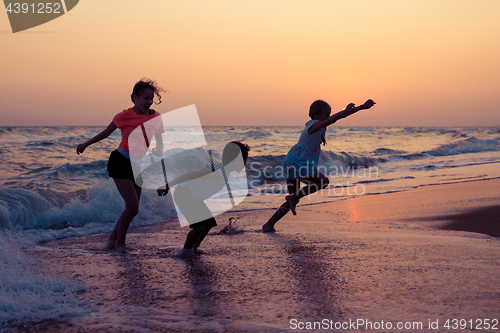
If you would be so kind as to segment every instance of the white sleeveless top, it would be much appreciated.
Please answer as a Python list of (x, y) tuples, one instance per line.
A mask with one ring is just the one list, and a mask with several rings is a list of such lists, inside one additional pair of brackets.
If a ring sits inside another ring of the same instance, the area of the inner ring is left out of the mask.
[(326, 130), (325, 128), (322, 128), (310, 135), (308, 132), (309, 128), (319, 120), (310, 120), (305, 124), (305, 128), (301, 134), (297, 144), (294, 145), (289, 151), (284, 160), (284, 163), (287, 164), (299, 166), (307, 165), (318, 166), (320, 154), (321, 152), (322, 136), (324, 137)]

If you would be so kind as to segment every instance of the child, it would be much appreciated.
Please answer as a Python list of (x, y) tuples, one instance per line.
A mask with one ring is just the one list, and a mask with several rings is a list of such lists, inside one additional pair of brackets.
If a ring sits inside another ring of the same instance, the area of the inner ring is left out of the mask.
[[(132, 220), (138, 213), (141, 191), (142, 180), (141, 176), (134, 177), (132, 166), (134, 156), (130, 154), (129, 149), (131, 142), (129, 142), (129, 137), (133, 130), (140, 126), (144, 129), (144, 123), (154, 118), (158, 119), (158, 121), (149, 122), (157, 125), (152, 131), (155, 136), (156, 142), (156, 148), (152, 150), (155, 155), (161, 155), (163, 150), (163, 142), (161, 136), (164, 130), (161, 120), (160, 114), (150, 108), (156, 95), (159, 101), (154, 104), (161, 104), (161, 98), (160, 93), (164, 90), (156, 85), (155, 81), (149, 80), (141, 80), (135, 84), (131, 97), (134, 106), (121, 112), (116, 115), (106, 129), (89, 140), (77, 146), (77, 154), (81, 154), (90, 145), (100, 141), (106, 138), (118, 128), (121, 130), (122, 140), (118, 148), (112, 152), (109, 158), (107, 169), (125, 203), (125, 208), (117, 221), (106, 246), (107, 249), (115, 249), (119, 252), (125, 252), (125, 240), (127, 231)], [(144, 156), (136, 156), (134, 157), (139, 159)], [(146, 133), (144, 130), (145, 138), (146, 140)], [(143, 152), (147, 151), (147, 147)]]
[[(174, 201), (186, 219), (190, 224), (191, 231), (187, 235), (181, 256), (188, 258), (198, 254), (198, 248), (211, 228), (215, 227), (217, 224), (215, 219), (204, 201), (220, 191), (227, 183), (227, 178), (231, 171), (241, 172), (248, 159), (249, 146), (238, 141), (232, 141), (225, 146), (222, 157), (222, 163), (207, 164), (198, 171), (186, 173), (171, 181), (157, 190), (159, 196), (164, 196), (169, 192), (169, 188), (177, 185), (174, 195)], [(236, 160), (241, 152), (243, 160), (243, 165)]]
[[(274, 226), (290, 209), (295, 216), (296, 214), (295, 208), (301, 198), (324, 188), (328, 185), (329, 179), (317, 170), (321, 149), (321, 143), (326, 144), (325, 137), (326, 127), (341, 119), (351, 115), (361, 110), (370, 108), (376, 103), (369, 99), (362, 105), (355, 107), (353, 103), (349, 104), (344, 110), (330, 116), (331, 112), (331, 108), (329, 104), (321, 100), (317, 100), (311, 104), (309, 115), (312, 119), (307, 122), (297, 144), (292, 147), (284, 159), (284, 165), (287, 176), (287, 186), (289, 194), (286, 198), (286, 202), (280, 206), (270, 219), (263, 225), (262, 230), (265, 232), (275, 232)], [(300, 181), (309, 183), (304, 187), (300, 189)]]

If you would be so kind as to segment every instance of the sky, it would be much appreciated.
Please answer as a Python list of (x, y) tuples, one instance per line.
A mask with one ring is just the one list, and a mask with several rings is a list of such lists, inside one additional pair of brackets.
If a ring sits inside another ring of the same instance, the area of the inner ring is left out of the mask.
[(241, 0), (177, 0), (81, 0), (73, 9), (57, 19), (25, 31), (12, 33), (7, 13), (0, 13), (0, 126), (107, 126), (116, 113), (133, 106), (130, 97), (134, 83), (143, 78), (153, 79), (168, 92), (162, 95), (162, 103), (154, 107), (160, 114), (195, 103), (202, 125), (302, 126), (308, 119), (309, 105), (316, 99), (326, 100), (336, 113), (350, 103), (361, 104), (369, 98), (377, 103), (373, 108), (337, 122), (338, 126), (500, 126), (500, 1), (496, 0)]

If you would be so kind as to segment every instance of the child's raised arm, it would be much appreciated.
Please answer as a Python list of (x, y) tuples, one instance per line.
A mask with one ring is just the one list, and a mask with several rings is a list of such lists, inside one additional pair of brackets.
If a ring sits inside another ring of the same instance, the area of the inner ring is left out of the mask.
[(78, 145), (76, 149), (76, 151), (78, 155), (84, 152), (85, 149), (90, 145), (106, 138), (117, 129), (117, 126), (113, 123), (115, 122), (111, 122), (106, 129), (89, 140), (84, 143)]
[(372, 107), (375, 103), (373, 100), (369, 99), (362, 105), (356, 107), (353, 103), (348, 104), (346, 108), (343, 110), (334, 114), (323, 120), (320, 120), (313, 124), (308, 130), (308, 134), (312, 134), (322, 128), (330, 125), (341, 119), (345, 118), (361, 110), (368, 109)]

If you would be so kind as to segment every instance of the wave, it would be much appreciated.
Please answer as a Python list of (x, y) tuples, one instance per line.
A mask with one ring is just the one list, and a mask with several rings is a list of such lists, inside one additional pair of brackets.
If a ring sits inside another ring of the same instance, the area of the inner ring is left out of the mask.
[[(58, 192), (47, 190), (36, 193), (32, 191), (20, 189), (0, 189), (0, 230), (59, 230), (50, 234), (44, 233), (39, 237), (46, 237), (38, 240), (47, 240), (96, 232), (104, 232), (110, 230), (124, 208), (124, 203), (112, 180), (101, 182), (85, 191), (69, 192)], [(176, 217), (175, 208), (170, 200), (163, 197), (158, 197), (155, 191), (144, 190), (141, 199), (141, 207), (138, 215), (134, 220), (134, 225), (143, 225), (152, 224), (171, 219)], [(65, 197), (67, 202), (62, 202), (61, 197)]]
[(44, 141), (37, 141), (29, 142), (26, 146), (30, 147), (37, 146), (45, 147), (46, 146), (52, 146), (57, 144), (56, 142), (43, 140)]
[(350, 130), (348, 131), (353, 132), (373, 132), (377, 130), (376, 128), (370, 127), (353, 127), (348, 129)]
[[(469, 138), (455, 142), (441, 145), (438, 147), (431, 150), (424, 151), (413, 153), (409, 153), (405, 151), (401, 150), (385, 148), (378, 148), (371, 152), (373, 154), (379, 156), (384, 156), (385, 161), (396, 159), (400, 159), (413, 160), (426, 158), (432, 156), (449, 156), (473, 153), (476, 153), (492, 151), (500, 151), (500, 138), (490, 139), (478, 139), (475, 137), (469, 137)], [(384, 159), (378, 159), (378, 162), (384, 162)]]
[(369, 180), (359, 181), (355, 184), (369, 184), (378, 183), (389, 182), (398, 180), (411, 179), (415, 179), (415, 177), (411, 176), (404, 176), (406, 177), (392, 178), (382, 178), (373, 180)]
[(359, 156), (351, 153), (351, 154), (344, 152), (336, 153), (329, 151), (324, 151), (320, 158), (320, 165), (326, 166), (330, 166), (347, 167), (355, 169), (362, 168), (368, 168), (387, 161), (386, 159), (382, 158), (366, 156)]
[(225, 142), (233, 140), (250, 141), (251, 145), (257, 143), (267, 142), (269, 146), (271, 137), (273, 140), (271, 145), (276, 146), (281, 146), (283, 142), (292, 138), (296, 140), (302, 131), (303, 127), (238, 127), (232, 128), (210, 127), (205, 128), (205, 136), (208, 141), (223, 141)]
[(407, 134), (424, 134), (429, 133), (443, 135), (449, 135), (453, 137), (468, 137), (468, 134), (465, 133), (459, 130), (448, 128), (444, 128), (424, 127), (405, 127), (407, 128), (403, 128), (404, 133)]
[(0, 138), (1, 138), (7, 137), (14, 136), (19, 133), (16, 127), (0, 127)]
[(472, 153), (484, 152), (489, 151), (500, 151), (500, 138), (494, 139), (490, 139), (482, 140), (475, 137), (470, 137), (470, 138), (456, 142), (442, 145), (436, 148), (422, 153), (433, 156), (446, 156), (463, 154)]
[(51, 277), (45, 274), (39, 264), (28, 258), (22, 253), (20, 245), (13, 235), (9, 235), (0, 231), (0, 329), (13, 325), (26, 324), (26, 322), (36, 322), (49, 319), (71, 318), (85, 313), (83, 309), (79, 307), (77, 298), (75, 294), (86, 289), (83, 284), (66, 278), (59, 278)]
[[(375, 167), (381, 164), (401, 160), (424, 160), (427, 158), (435, 156), (450, 156), (454, 155), (492, 151), (500, 151), (500, 138), (492, 139), (478, 139), (474, 137), (470, 137), (463, 140), (443, 145), (431, 150), (412, 153), (402, 150), (381, 147), (365, 155), (358, 155), (351, 153), (341, 152), (323, 151), (320, 158), (319, 168), (321, 172), (328, 175), (339, 176), (346, 174), (355, 169)], [(266, 183), (278, 182), (286, 180), (283, 168), (283, 162), (285, 155), (266, 155), (262, 156), (251, 156), (247, 165), (247, 173), (249, 182), (254, 188)], [(411, 168), (412, 171), (424, 170), (425, 171), (444, 168), (443, 166), (430, 163), (423, 166)], [(458, 166), (495, 163), (496, 159), (482, 162), (466, 163), (461, 163)], [(436, 130), (440, 133), (459, 133), (458, 131), (450, 130)], [(453, 166), (447, 166), (448, 169)]]
[(27, 136), (28, 137), (30, 136), (30, 132), (28, 128), (18, 127), (0, 127), (0, 140), (4, 141), (13, 142), (11, 141), (25, 140)]
[(0, 127), (0, 138), (11, 137), (28, 137), (36, 135), (44, 135), (53, 131), (54, 128), (48, 127), (26, 127), (20, 126), (18, 127), (14, 126), (9, 127)]
[[(2, 141), (23, 143), (27, 142), (28, 146), (47, 145), (58, 143), (64, 144), (67, 141), (72, 141), (72, 147), (75, 142), (82, 142), (94, 136), (102, 131), (103, 127), (66, 127), (62, 126), (56, 127), (41, 127), (35, 126), (33, 127), (0, 127), (0, 140)], [(121, 137), (120, 131), (116, 131), (109, 136), (112, 137)]]
[(245, 136), (243, 137), (254, 138), (259, 138), (272, 136), (272, 134), (268, 132), (259, 130), (252, 130), (242, 133)]
[(78, 164), (67, 163), (53, 167), (49, 166), (44, 166), (23, 172), (10, 179), (6, 184), (11, 184), (17, 188), (32, 189), (52, 188), (56, 187), (62, 190), (81, 189), (81, 186), (85, 184), (87, 185), (94, 184), (99, 180), (108, 179), (107, 166), (107, 161), (103, 160), (93, 161), (93, 162)]
[[(337, 153), (329, 151), (323, 151), (320, 158), (318, 169), (323, 173), (327, 175), (338, 176), (345, 174), (353, 170), (361, 168), (369, 168), (388, 161), (387, 159), (378, 157), (360, 156), (343, 152)], [(255, 187), (264, 183), (271, 182), (276, 182), (285, 180), (286, 176), (284, 172), (283, 163), (285, 155), (268, 155), (262, 156), (249, 157), (246, 167), (248, 180), (251, 187)]]
[(237, 129), (222, 131), (211, 129), (204, 133), (208, 141), (220, 141), (218, 140), (226, 141), (230, 136), (231, 140), (233, 139), (241, 140), (243, 141), (248, 140), (261, 139), (275, 135), (280, 135), (281, 133), (280, 131), (270, 130), (266, 130), (252, 129), (246, 130), (242, 128)]
[(107, 168), (107, 161), (103, 160), (98, 160), (100, 161), (95, 161), (87, 163), (77, 164), (66, 163), (54, 169), (54, 173), (63, 173), (67, 175), (80, 174), (83, 172), (85, 173), (90, 172), (95, 176), (97, 171), (101, 171)]
[[(442, 165), (428, 164), (420, 166), (417, 166), (409, 168), (410, 171), (420, 171), (424, 170), (425, 171), (441, 169), (452, 169), (471, 166), (490, 165), (492, 166), (500, 163), (500, 161), (479, 161), (475, 162), (469, 161), (471, 162), (463, 162), (459, 164), (453, 165)], [(486, 175), (480, 175), (477, 177), (482, 177)]]
[(375, 150), (372, 153), (376, 155), (399, 155), (407, 153), (406, 151), (390, 149), (388, 148), (379, 148)]
[(20, 189), (0, 189), (0, 228), (14, 229), (19, 225), (25, 225), (30, 221), (34, 220), (37, 215), (51, 208), (52, 206), (49, 201), (46, 200), (42, 197), (32, 192)]

